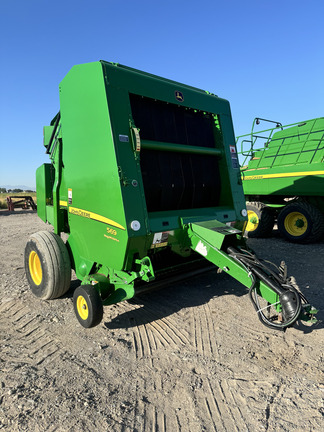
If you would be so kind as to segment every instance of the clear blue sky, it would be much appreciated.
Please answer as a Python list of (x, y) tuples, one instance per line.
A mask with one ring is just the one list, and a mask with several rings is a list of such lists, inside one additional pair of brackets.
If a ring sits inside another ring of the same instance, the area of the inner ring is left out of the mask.
[(230, 101), (236, 135), (249, 132), (254, 116), (277, 120), (285, 124), (323, 116), (324, 28), (324, 0), (244, 0), (211, 0), (199, 1), (183, 0), (143, 1), (93, 0), (1, 0), (0, 5), (0, 77), (1, 81), (0, 102), (0, 184), (35, 186), (35, 169), (48, 160), (42, 145), (42, 127), (47, 125), (59, 109), (58, 84), (73, 65), (102, 59), (123, 64), (208, 90)]

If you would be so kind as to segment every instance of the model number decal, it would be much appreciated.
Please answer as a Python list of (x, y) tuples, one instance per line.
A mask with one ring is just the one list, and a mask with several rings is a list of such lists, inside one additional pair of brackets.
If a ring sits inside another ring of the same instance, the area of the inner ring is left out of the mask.
[(107, 226), (107, 234), (110, 234), (115, 236), (117, 235), (117, 231), (115, 229), (109, 228)]

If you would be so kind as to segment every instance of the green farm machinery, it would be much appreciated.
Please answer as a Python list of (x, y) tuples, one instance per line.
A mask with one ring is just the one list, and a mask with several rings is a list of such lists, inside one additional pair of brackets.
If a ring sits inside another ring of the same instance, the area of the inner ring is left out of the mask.
[[(284, 126), (278, 122), (257, 118), (253, 122), (251, 133), (237, 138), (237, 144), (244, 158), (241, 169), (244, 192), (247, 201), (248, 221), (246, 228), (249, 237), (257, 237), (266, 236), (270, 234), (276, 221), (280, 232), (287, 240), (298, 243), (307, 243), (320, 240), (324, 233), (324, 117)], [(262, 121), (276, 124), (272, 128), (259, 131), (254, 130)]]
[(54, 232), (42, 231), (30, 236), (25, 249), (25, 270), (32, 292), (41, 299), (58, 298), (69, 290), (72, 268), (80, 282), (73, 295), (74, 310), (80, 324), (87, 328), (99, 324), (103, 316), (103, 306), (130, 299), (138, 293), (207, 271), (212, 264), (235, 278), (247, 287), (258, 317), (268, 327), (284, 330), (298, 319), (313, 320), (315, 311), (300, 292), (291, 284), (284, 266), (268, 268), (246, 245), (241, 231), (232, 225), (231, 220), (243, 224), (246, 219), (246, 210), (229, 102), (207, 92), (117, 64), (101, 61), (73, 67), (60, 84), (60, 111), (44, 130), (44, 145), (51, 162), (38, 167), (36, 174), (37, 196), (37, 211), (40, 218), (53, 226)]

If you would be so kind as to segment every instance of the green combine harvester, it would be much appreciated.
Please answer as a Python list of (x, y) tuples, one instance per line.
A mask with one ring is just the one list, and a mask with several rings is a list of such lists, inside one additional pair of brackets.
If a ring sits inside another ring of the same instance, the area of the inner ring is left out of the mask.
[(244, 223), (247, 216), (230, 109), (228, 102), (204, 91), (117, 64), (102, 61), (73, 67), (60, 84), (60, 111), (44, 130), (44, 143), (50, 162), (39, 167), (36, 173), (37, 195), (37, 211), (40, 218), (54, 226), (54, 232), (43, 231), (32, 235), (25, 248), (25, 270), (32, 292), (41, 299), (55, 299), (69, 291), (72, 268), (80, 282), (80, 286), (74, 290), (73, 300), (75, 313), (81, 325), (88, 328), (99, 324), (103, 316), (103, 305), (109, 305), (132, 298), (135, 294), (207, 271), (212, 264), (229, 274), (249, 288), (250, 297), (261, 322), (272, 328), (283, 329), (292, 325), (298, 319), (313, 320), (315, 312), (301, 292), (292, 286), (287, 276), (285, 266), (268, 268), (246, 245), (241, 232), (229, 223), (235, 220)]
[[(264, 237), (270, 234), (276, 221), (280, 232), (287, 240), (298, 243), (308, 243), (318, 241), (323, 237), (324, 231), (324, 117), (284, 126), (280, 123), (258, 118), (254, 120), (251, 133), (237, 138), (237, 145), (244, 158), (241, 169), (244, 192), (247, 200), (248, 221), (246, 228), (249, 237)], [(256, 132), (255, 128), (262, 121), (274, 123), (276, 127)]]

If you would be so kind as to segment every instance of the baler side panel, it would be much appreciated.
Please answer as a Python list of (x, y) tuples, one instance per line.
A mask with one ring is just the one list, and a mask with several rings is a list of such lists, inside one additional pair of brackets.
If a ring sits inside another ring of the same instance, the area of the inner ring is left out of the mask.
[[(111, 125), (115, 146), (115, 157), (117, 162), (121, 188), (123, 210), (129, 226), (134, 221), (140, 221), (140, 228), (136, 231), (129, 229), (128, 234), (130, 238), (138, 237), (147, 235), (149, 230), (148, 221), (144, 195), (141, 183), (141, 175), (139, 161), (139, 157), (136, 153), (133, 147), (130, 119), (131, 114), (129, 106), (129, 97), (127, 89), (120, 86), (115, 85), (110, 75), (110, 70), (106, 71), (104, 69), (107, 96)], [(131, 77), (129, 83), (130, 85)]]
[(53, 219), (49, 220), (49, 216), (47, 213), (47, 205), (52, 203), (52, 192), (54, 181), (55, 174), (53, 165), (48, 163), (40, 166), (36, 171), (36, 180), (37, 202), (37, 214), (44, 222), (48, 222), (53, 223)]
[(96, 262), (118, 269), (123, 268), (124, 254), (127, 242), (127, 229), (123, 208), (120, 184), (107, 103), (104, 81), (100, 62), (73, 67), (61, 83), (60, 88), (62, 135), (63, 140), (62, 159), (63, 166), (60, 193), (60, 201), (65, 201), (68, 209), (68, 218), (71, 235), (68, 240), (74, 258), (77, 275), (81, 277), (88, 273), (91, 262)]

